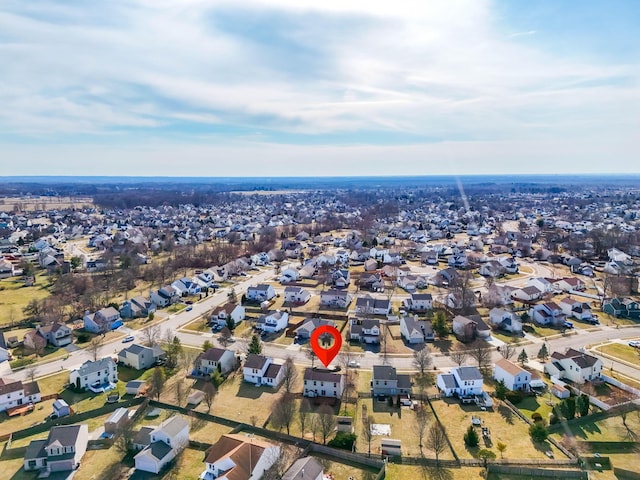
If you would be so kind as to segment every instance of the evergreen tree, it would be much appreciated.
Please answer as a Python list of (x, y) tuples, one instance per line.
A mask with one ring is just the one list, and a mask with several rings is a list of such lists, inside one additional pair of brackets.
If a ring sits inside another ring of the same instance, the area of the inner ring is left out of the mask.
[(547, 358), (549, 355), (546, 343), (543, 343), (543, 344), (539, 351), (537, 355), (538, 358), (543, 360)]
[(582, 394), (577, 398), (576, 403), (576, 407), (578, 412), (581, 417), (588, 415), (590, 406), (590, 401), (589, 396), (585, 394)]
[(251, 341), (248, 347), (248, 353), (251, 354), (256, 354), (258, 355), (262, 353), (262, 344), (258, 335), (253, 335), (251, 339)]
[(447, 336), (449, 332), (449, 328), (447, 324), (445, 314), (441, 311), (437, 311), (433, 319), (432, 323), (432, 327), (434, 331), (438, 336), (439, 338), (443, 338)]
[(501, 380), (496, 384), (495, 391), (495, 396), (500, 400), (505, 400), (506, 396), (508, 392), (508, 389), (504, 381), (505, 380)]
[(472, 425), (470, 425), (467, 430), (463, 437), (464, 442), (466, 446), (471, 447), (476, 447), (479, 443), (479, 438), (478, 434), (475, 429)]
[(518, 357), (518, 361), (523, 365), (527, 363), (528, 361), (528, 356), (524, 348), (523, 348), (519, 356)]

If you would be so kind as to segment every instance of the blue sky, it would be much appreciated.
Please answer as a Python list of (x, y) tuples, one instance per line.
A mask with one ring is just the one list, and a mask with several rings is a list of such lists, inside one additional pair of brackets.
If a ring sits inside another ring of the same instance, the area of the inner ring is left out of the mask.
[(0, 159), (1, 175), (115, 175), (220, 176), (385, 175), (491, 173), (640, 173), (640, 9), (636, 1), (554, 0), (396, 0), (392, 1), (328, 0), (319, 3), (300, 0), (114, 0), (102, 2), (31, 0), (5, 0), (0, 5)]

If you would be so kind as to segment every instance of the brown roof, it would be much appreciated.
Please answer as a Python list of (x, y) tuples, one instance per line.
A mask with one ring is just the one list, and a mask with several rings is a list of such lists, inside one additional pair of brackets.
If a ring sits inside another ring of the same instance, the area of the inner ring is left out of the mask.
[(12, 393), (23, 389), (23, 385), (20, 380), (0, 379), (0, 395), (4, 395), (8, 393)]
[(304, 380), (317, 381), (322, 381), (339, 383), (341, 375), (327, 370), (318, 370), (310, 368), (306, 368), (304, 374)]
[(236, 304), (232, 303), (226, 303), (226, 304), (219, 306), (213, 311), (213, 315), (216, 316), (223, 311), (228, 315), (230, 315), (237, 306)]
[(498, 366), (507, 372), (514, 376), (523, 373), (527, 373), (527, 371), (515, 364), (504, 358), (502, 358), (495, 362), (495, 365)]
[(218, 362), (227, 350), (220, 348), (213, 347), (206, 350), (206, 351), (202, 353), (200, 358), (207, 360)]
[(205, 462), (211, 464), (216, 463), (225, 458), (230, 458), (236, 466), (225, 472), (227, 480), (249, 480), (253, 470), (260, 459), (265, 449), (271, 447), (272, 445), (259, 439), (251, 438), (237, 434), (227, 434), (220, 437), (218, 441), (208, 449)]

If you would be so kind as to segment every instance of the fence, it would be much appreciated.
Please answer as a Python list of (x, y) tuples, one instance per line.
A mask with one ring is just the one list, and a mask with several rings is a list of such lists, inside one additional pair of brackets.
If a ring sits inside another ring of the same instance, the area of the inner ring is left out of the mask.
[(526, 467), (519, 467), (498, 465), (490, 464), (488, 467), (488, 473), (496, 473), (508, 475), (517, 475), (534, 477), (557, 478), (566, 478), (588, 480), (589, 477), (587, 472), (576, 470), (541, 469)]
[(601, 374), (601, 377), (605, 382), (637, 396), (640, 397), (640, 390), (636, 389), (625, 384), (616, 379), (603, 374)]
[(459, 457), (455, 451), (444, 426), (440, 420), (435, 409), (432, 404), (428, 397), (427, 398), (429, 407), (430, 407), (435, 419), (438, 423), (445, 433), (445, 437), (448, 445), (452, 454), (457, 462), (459, 463), (460, 461)]
[(635, 472), (624, 469), (614, 467), (613, 470), (615, 477), (619, 479), (638, 480), (640, 480), (640, 473)]

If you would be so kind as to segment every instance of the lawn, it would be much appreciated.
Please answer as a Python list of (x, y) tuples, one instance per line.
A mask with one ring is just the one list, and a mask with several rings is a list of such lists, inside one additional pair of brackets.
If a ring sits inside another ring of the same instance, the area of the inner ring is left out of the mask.
[[(321, 455), (312, 455), (324, 466), (324, 475), (332, 474), (334, 479), (339, 480), (346, 480), (352, 478), (355, 480), (374, 480), (379, 470), (370, 469), (372, 470), (367, 470), (344, 463), (339, 463)], [(388, 476), (386, 478), (388, 479), (393, 478)]]
[(399, 480), (403, 479), (420, 480), (442, 479), (440, 480), (468, 480), (483, 479), (483, 468), (468, 467), (457, 469), (446, 469), (442, 468), (437, 470), (433, 467), (429, 468), (425, 468), (420, 466), (387, 464), (385, 480)]
[(40, 300), (49, 296), (49, 282), (45, 274), (41, 272), (36, 275), (36, 283), (32, 286), (26, 287), (21, 277), (12, 277), (0, 280), (0, 325), (8, 325), (14, 322), (24, 319), (23, 308), (32, 300)]
[(533, 413), (538, 412), (547, 422), (552, 411), (554, 405), (561, 401), (554, 395), (548, 393), (542, 396), (525, 396), (524, 399), (515, 406), (528, 417), (531, 418)]
[(182, 330), (190, 331), (195, 332), (210, 332), (211, 328), (208, 324), (206, 316), (202, 316), (192, 321), (180, 328)]
[(123, 478), (123, 474), (130, 468), (121, 462), (125, 455), (116, 448), (112, 446), (110, 449), (88, 450), (83, 457), (79, 468), (73, 478), (75, 480), (105, 480), (119, 478)]
[(186, 480), (198, 480), (199, 476), (205, 469), (205, 465), (204, 460), (206, 456), (205, 452), (190, 448), (186, 448), (175, 461), (175, 464), (171, 470), (158, 477), (159, 480), (171, 480), (175, 479)]
[(48, 400), (37, 404), (36, 403), (34, 410), (21, 416), (10, 417), (5, 413), (0, 413), (0, 435), (22, 430), (43, 422), (46, 418), (49, 415), (53, 412), (52, 407), (54, 400)]
[(13, 350), (12, 354), (15, 360), (9, 362), (13, 369), (18, 368), (22, 365), (28, 365), (33, 363), (46, 362), (54, 360), (68, 355), (68, 352), (63, 348), (59, 348), (48, 346), (42, 351), (42, 355), (38, 356), (37, 354), (25, 351), (24, 347), (18, 347)]
[[(0, 471), (4, 472), (2, 477), (11, 480), (35, 480), (36, 474), (32, 472), (25, 472), (22, 467), (24, 462), (23, 458), (18, 458), (14, 459), (2, 459), (0, 462)], [(4, 450), (4, 442), (0, 446), (0, 450)]]
[[(545, 452), (551, 450), (556, 458), (563, 458), (563, 454), (549, 443), (535, 444), (530, 438), (527, 424), (505, 406), (497, 405), (486, 411), (482, 411), (476, 406), (462, 406), (455, 399), (445, 398), (432, 403), (438, 415), (446, 426), (449, 438), (456, 452), (460, 458), (475, 458), (479, 448), (490, 448), (497, 456), (501, 456), (495, 447), (499, 440), (508, 446), (504, 458), (525, 459), (547, 459)], [(490, 429), (490, 442), (487, 446), (480, 437), (480, 447), (470, 448), (466, 447), (463, 440), (463, 435), (471, 424), (471, 415), (481, 418), (484, 426)]]
[[(635, 439), (637, 442), (637, 437), (640, 433), (640, 409), (627, 414), (626, 419), (627, 426), (624, 425), (621, 416), (610, 417), (598, 420), (594, 422), (590, 422), (587, 417), (585, 422), (569, 422), (568, 427), (578, 440), (587, 441), (612, 442), (627, 442)], [(552, 434), (559, 440), (562, 436), (561, 432)]]
[(629, 363), (636, 365), (640, 362), (640, 349), (632, 347), (626, 344), (616, 343), (611, 343), (597, 347), (596, 350)]

